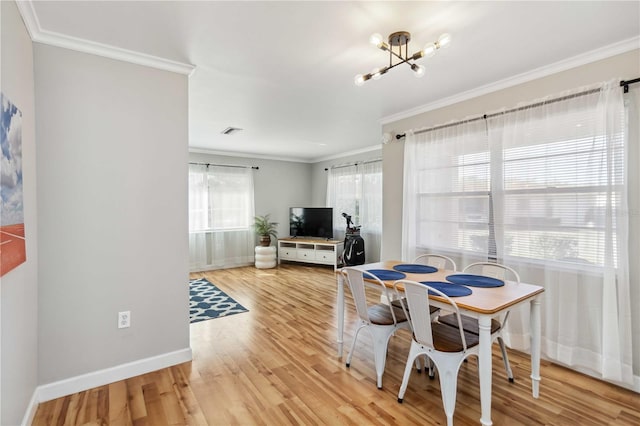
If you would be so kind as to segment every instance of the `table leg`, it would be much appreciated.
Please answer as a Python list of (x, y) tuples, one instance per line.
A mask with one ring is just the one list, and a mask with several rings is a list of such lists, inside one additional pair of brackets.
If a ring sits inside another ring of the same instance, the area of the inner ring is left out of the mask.
[(491, 403), (492, 381), (492, 356), (491, 349), (492, 345), (491, 338), (491, 317), (486, 315), (479, 315), (479, 365), (480, 387), (481, 411), (481, 424), (487, 426), (492, 425), (491, 416)]
[(338, 272), (337, 277), (337, 314), (338, 318), (337, 331), (337, 335), (338, 357), (341, 358), (343, 354), (343, 340), (344, 318), (344, 278), (342, 274)]
[(538, 297), (535, 297), (530, 303), (531, 344), (531, 367), (532, 391), (534, 399), (539, 397), (540, 369), (541, 335), (541, 306), (540, 308), (541, 303)]

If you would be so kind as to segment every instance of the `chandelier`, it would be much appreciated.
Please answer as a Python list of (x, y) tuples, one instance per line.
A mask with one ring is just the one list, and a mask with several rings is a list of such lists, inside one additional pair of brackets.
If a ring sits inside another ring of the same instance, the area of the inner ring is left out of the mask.
[(367, 74), (359, 74), (355, 76), (355, 84), (359, 86), (363, 85), (365, 81), (372, 79), (376, 80), (392, 68), (405, 63), (414, 71), (416, 77), (422, 77), (425, 73), (425, 66), (416, 64), (415, 61), (423, 57), (430, 57), (434, 55), (438, 49), (448, 46), (451, 40), (451, 36), (446, 33), (441, 35), (437, 41), (429, 43), (421, 50), (409, 56), (408, 51), (408, 46), (411, 36), (409, 32), (403, 31), (399, 31), (393, 33), (388, 36), (388, 43), (384, 42), (381, 35), (377, 33), (373, 34), (370, 38), (370, 43), (374, 45), (381, 50), (389, 52), (389, 65), (381, 68), (376, 68)]

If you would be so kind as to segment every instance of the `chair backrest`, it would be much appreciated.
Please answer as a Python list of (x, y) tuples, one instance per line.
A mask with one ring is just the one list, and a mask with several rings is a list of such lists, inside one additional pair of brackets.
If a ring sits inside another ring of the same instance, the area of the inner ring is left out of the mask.
[[(386, 297), (386, 300), (392, 300), (389, 296), (387, 288), (381, 280), (371, 273), (355, 268), (347, 267), (342, 269), (342, 273), (345, 278), (353, 296), (357, 313), (361, 320), (368, 322), (371, 322), (368, 313), (369, 304), (367, 300), (365, 285), (365, 276), (368, 281), (372, 281), (371, 285), (378, 288), (381, 293)], [(397, 321), (393, 308), (389, 307), (393, 320), (395, 325)]]
[(457, 266), (455, 262), (450, 257), (442, 255), (429, 253), (417, 256), (413, 262), (417, 264), (422, 264), (435, 267), (439, 269), (445, 269), (455, 271), (457, 270)]
[[(404, 298), (400, 298), (405, 315), (409, 320), (413, 331), (414, 339), (419, 344), (435, 349), (433, 341), (432, 321), (430, 311), (429, 291), (445, 299), (451, 306), (447, 308), (455, 314), (458, 322), (458, 327), (463, 348), (466, 352), (467, 346), (459, 310), (456, 303), (441, 291), (424, 284), (409, 280), (399, 280), (394, 283), (394, 290), (399, 294), (404, 294)], [(403, 291), (398, 287), (403, 286)]]
[(476, 262), (478, 263), (473, 263), (464, 268), (463, 272), (475, 274), (494, 278), (502, 280), (511, 280), (520, 283), (520, 276), (515, 270), (505, 265), (491, 262)]

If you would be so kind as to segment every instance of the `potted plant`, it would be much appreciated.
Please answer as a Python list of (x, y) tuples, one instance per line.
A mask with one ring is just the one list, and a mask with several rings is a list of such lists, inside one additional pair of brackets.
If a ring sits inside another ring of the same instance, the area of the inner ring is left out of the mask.
[(254, 227), (256, 234), (260, 236), (259, 245), (265, 247), (270, 246), (271, 242), (271, 237), (277, 238), (277, 229), (278, 223), (269, 221), (269, 214), (262, 216), (254, 216)]

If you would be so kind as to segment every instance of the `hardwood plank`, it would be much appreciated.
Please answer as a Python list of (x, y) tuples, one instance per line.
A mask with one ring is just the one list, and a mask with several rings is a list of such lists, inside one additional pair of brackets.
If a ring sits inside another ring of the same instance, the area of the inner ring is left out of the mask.
[(142, 393), (143, 379), (142, 375), (127, 379), (126, 384), (128, 396), (131, 419), (134, 424), (145, 424), (141, 419), (146, 419), (147, 413), (143, 391)]
[[(446, 423), (438, 379), (430, 380), (427, 374), (413, 371), (402, 405), (396, 402), (409, 347), (410, 333), (401, 329), (390, 341), (382, 390), (376, 389), (371, 340), (365, 331), (361, 334), (349, 369), (336, 355), (336, 286), (333, 268), (288, 264), (267, 271), (249, 267), (193, 274), (192, 278), (206, 278), (248, 308), (249, 312), (194, 324), (190, 326), (193, 361), (40, 404), (32, 425), (73, 425), (96, 424), (154, 426), (175, 424), (190, 425), (441, 425)], [(532, 397), (528, 354), (508, 350), (516, 383), (508, 383), (497, 344), (493, 347), (493, 425), (640, 425), (640, 395), (543, 360), (541, 367), (542, 380), (539, 400)], [(477, 360), (472, 358), (460, 368), (455, 419), (456, 426), (478, 425), (480, 416), (479, 385)], [(351, 297), (346, 295), (345, 342), (349, 347), (357, 320)]]
[(128, 426), (132, 425), (132, 416), (129, 407), (129, 400), (126, 382), (121, 381), (110, 384), (108, 387), (108, 398), (109, 404), (108, 423), (115, 426)]

